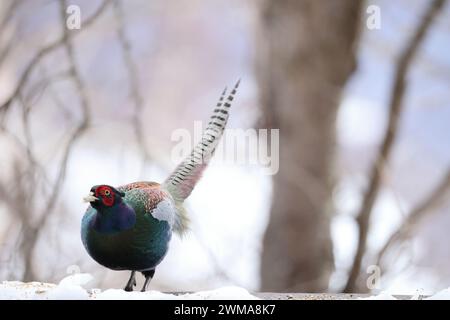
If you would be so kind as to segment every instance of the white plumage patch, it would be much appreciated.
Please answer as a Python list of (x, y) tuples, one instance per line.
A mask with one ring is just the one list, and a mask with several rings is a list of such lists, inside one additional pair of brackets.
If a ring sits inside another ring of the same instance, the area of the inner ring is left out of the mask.
[(176, 209), (172, 201), (167, 199), (164, 200), (160, 201), (157, 205), (151, 212), (152, 216), (156, 219), (160, 220), (161, 221), (167, 221), (172, 228), (175, 222), (175, 215)]

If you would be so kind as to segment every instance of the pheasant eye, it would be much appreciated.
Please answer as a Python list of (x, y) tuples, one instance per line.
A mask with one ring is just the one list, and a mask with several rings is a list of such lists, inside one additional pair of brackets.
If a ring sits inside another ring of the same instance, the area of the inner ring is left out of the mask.
[(111, 192), (109, 191), (111, 190), (105, 190), (104, 193), (105, 196), (109, 196)]

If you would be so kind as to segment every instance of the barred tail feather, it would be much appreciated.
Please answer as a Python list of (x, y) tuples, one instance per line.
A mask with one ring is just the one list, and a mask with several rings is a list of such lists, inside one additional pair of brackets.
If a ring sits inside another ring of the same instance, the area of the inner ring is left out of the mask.
[[(238, 88), (240, 81), (239, 79), (225, 100), (226, 92), (226, 88), (222, 93), (210, 119), (207, 127), (202, 136), (201, 140), (193, 149), (189, 156), (181, 163), (180, 163), (169, 177), (162, 185), (171, 195), (177, 205), (181, 205), (184, 200), (189, 196), (206, 168), (209, 161), (214, 153), (226, 126), (229, 116), (229, 110)], [(180, 220), (187, 220), (184, 216), (184, 209), (182, 214), (180, 211)]]

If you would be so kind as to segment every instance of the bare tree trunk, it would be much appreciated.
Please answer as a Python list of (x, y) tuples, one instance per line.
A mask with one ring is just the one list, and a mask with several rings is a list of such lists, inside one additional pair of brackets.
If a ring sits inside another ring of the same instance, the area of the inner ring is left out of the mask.
[(267, 126), (280, 129), (280, 171), (274, 176), (272, 212), (269, 225), (265, 235), (262, 259), (262, 290), (315, 292), (327, 290), (330, 273), (333, 268), (333, 256), (329, 230), (330, 224), (330, 201), (333, 182), (331, 171), (334, 159), (335, 137), (335, 119), (342, 89), (355, 67), (355, 51), (359, 30), (361, 1), (349, 0), (333, 1), (301, 0), (261, 1), (261, 22), (258, 51), (259, 57), (257, 68), (260, 83), (262, 103)]

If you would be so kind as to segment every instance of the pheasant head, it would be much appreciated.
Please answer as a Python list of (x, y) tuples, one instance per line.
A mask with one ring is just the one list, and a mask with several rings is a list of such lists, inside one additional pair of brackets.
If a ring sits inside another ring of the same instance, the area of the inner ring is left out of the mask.
[(86, 202), (89, 202), (92, 207), (96, 209), (103, 209), (111, 207), (118, 204), (122, 203), (122, 199), (125, 195), (125, 193), (118, 190), (111, 186), (107, 185), (97, 185), (92, 187), (89, 194), (82, 199)]

